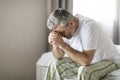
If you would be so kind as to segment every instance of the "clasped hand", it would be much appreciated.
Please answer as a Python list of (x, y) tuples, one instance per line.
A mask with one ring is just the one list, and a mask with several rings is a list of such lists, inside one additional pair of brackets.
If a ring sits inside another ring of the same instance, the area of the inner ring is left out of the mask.
[(53, 31), (49, 34), (48, 39), (49, 44), (50, 44), (57, 47), (61, 48), (62, 46), (63, 44), (64, 46), (64, 42), (62, 36), (58, 33), (60, 32), (54, 31)]

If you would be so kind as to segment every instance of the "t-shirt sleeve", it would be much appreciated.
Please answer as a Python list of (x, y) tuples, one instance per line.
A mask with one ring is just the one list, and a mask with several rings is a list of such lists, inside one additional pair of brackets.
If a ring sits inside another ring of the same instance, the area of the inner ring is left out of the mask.
[(100, 31), (98, 27), (100, 26), (94, 21), (90, 21), (84, 26), (82, 27), (84, 27), (82, 35), (82, 41), (83, 49), (86, 50), (90, 50), (97, 49), (98, 40)]

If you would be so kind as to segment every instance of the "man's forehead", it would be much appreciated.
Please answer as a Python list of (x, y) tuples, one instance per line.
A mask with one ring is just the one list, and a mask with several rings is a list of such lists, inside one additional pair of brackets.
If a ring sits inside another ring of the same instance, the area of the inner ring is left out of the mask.
[(62, 28), (66, 28), (66, 25), (64, 24), (59, 24), (61, 25), (57, 25), (52, 29)]
[(52, 30), (55, 31), (63, 31), (65, 28), (66, 27), (60, 26), (57, 27)]

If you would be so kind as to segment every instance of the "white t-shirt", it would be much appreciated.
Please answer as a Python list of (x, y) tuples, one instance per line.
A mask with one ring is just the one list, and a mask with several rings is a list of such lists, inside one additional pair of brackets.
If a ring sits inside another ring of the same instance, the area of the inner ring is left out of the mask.
[[(80, 23), (78, 28), (77, 30), (71, 39), (70, 39), (66, 42), (73, 48), (80, 51), (81, 52), (83, 52), (83, 50), (91, 50), (95, 49), (96, 50), (95, 53), (94, 57), (92, 61), (92, 63), (97, 62), (104, 60), (110, 60), (115, 62), (119, 62), (117, 60), (120, 56), (118, 58), (118, 51), (115, 46), (112, 42), (112, 41), (108, 36), (103, 30), (98, 23), (97, 23), (93, 20), (86, 17), (80, 16), (82, 15), (77, 15), (77, 16), (79, 19), (79, 23)], [(65, 38), (64, 40), (66, 41)]]

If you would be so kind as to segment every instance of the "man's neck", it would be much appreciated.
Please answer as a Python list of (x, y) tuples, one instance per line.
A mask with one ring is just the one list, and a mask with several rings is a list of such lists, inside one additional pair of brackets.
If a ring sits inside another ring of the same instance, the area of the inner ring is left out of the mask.
[(76, 25), (75, 24), (74, 34), (76, 32), (79, 26), (79, 19), (77, 18), (75, 19)]

